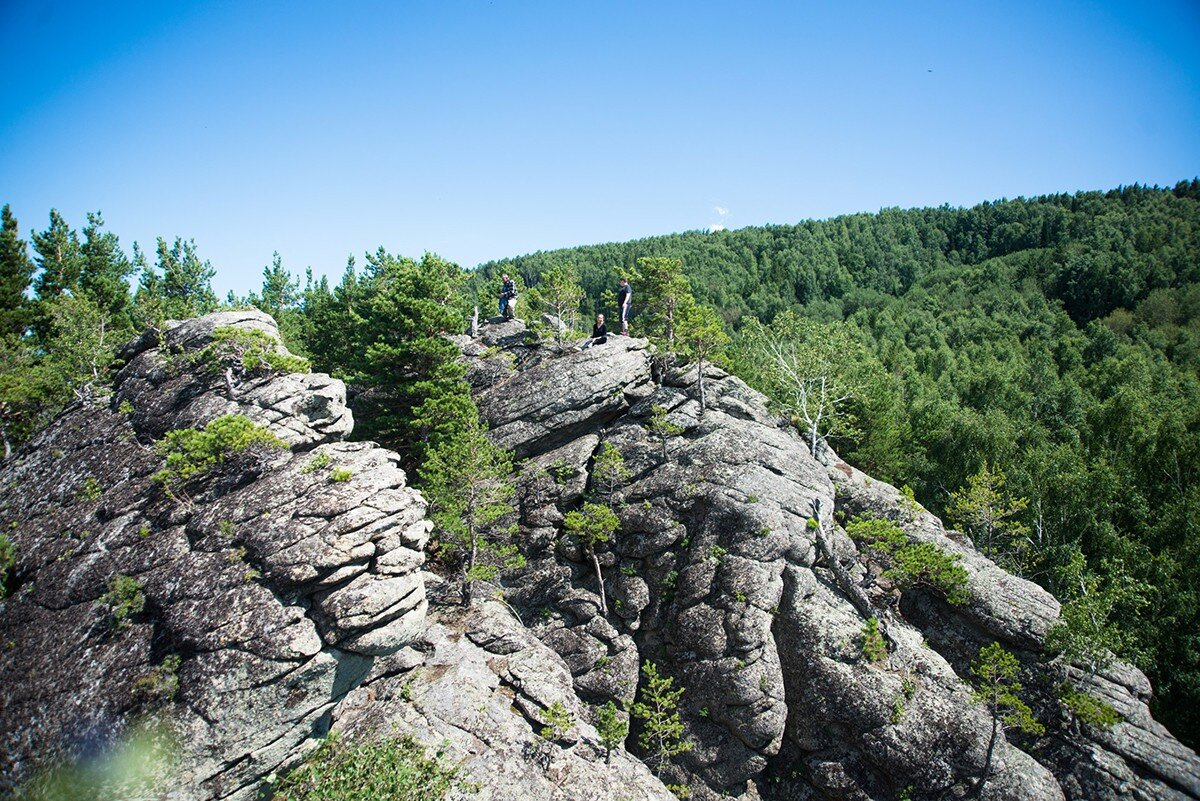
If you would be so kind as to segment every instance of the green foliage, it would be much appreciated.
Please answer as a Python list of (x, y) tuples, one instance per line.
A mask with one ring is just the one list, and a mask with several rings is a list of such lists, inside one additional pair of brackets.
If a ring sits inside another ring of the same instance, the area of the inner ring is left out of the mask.
[(885, 518), (860, 516), (851, 520), (846, 526), (846, 532), (857, 544), (889, 555), (908, 545), (907, 537), (901, 528), (894, 522)]
[(330, 471), (329, 477), (332, 482), (339, 483), (348, 482), (353, 476), (353, 472), (347, 468), (335, 467)]
[(607, 613), (607, 603), (601, 566), (596, 554), (597, 546), (607, 542), (620, 525), (618, 518), (609, 507), (591, 502), (585, 502), (581, 510), (568, 512), (564, 517), (564, 531), (570, 536), (576, 537), (584, 547), (585, 552), (591, 559), (596, 577), (602, 615)]
[(381, 248), (367, 257), (367, 269), (360, 278), (351, 264), (337, 289), (318, 286), (305, 299), (306, 314), (311, 317), (311, 333), (307, 348), (317, 368), (346, 378), (365, 391), (356, 410), (355, 437), (375, 440), (401, 453), (406, 468), (415, 469), (440, 442), (470, 427), (476, 413), (459, 359), (459, 349), (443, 335), (462, 331), (467, 317), (466, 303), (459, 292), (463, 277), (460, 267), (427, 253), (419, 262), (391, 255)]
[(629, 719), (619, 711), (614, 702), (610, 701), (595, 710), (597, 721), (596, 728), (606, 752), (606, 759), (610, 757), (613, 750), (623, 747), (625, 741), (629, 733)]
[(586, 501), (581, 510), (568, 512), (564, 518), (564, 531), (569, 535), (577, 537), (590, 553), (598, 545), (608, 542), (612, 533), (619, 527), (619, 520), (609, 507)]
[(539, 307), (560, 320), (564, 326), (553, 331), (556, 341), (561, 343), (564, 337), (571, 335), (578, 329), (579, 312), (584, 293), (578, 282), (577, 271), (569, 265), (557, 265), (547, 270), (540, 278), (538, 290), (529, 292), (529, 304), (535, 309)]
[(668, 458), (667, 442), (668, 438), (682, 433), (683, 428), (676, 424), (669, 422), (667, 410), (658, 404), (651, 407), (651, 415), (646, 427), (652, 435), (660, 439), (662, 450), (662, 457), (665, 462)]
[(140, 269), (140, 281), (134, 300), (134, 306), (143, 325), (160, 326), (166, 319), (186, 319), (202, 315), (217, 308), (218, 301), (210, 282), (216, 272), (207, 261), (201, 261), (197, 253), (195, 242), (177, 237), (170, 246), (160, 236), (156, 243), (156, 265), (151, 269), (135, 248), (134, 264)]
[(637, 319), (646, 336), (669, 352), (676, 350), (676, 335), (681, 310), (692, 300), (691, 286), (683, 272), (683, 262), (678, 259), (655, 257), (642, 257), (637, 260), (637, 267), (632, 282), (639, 293), (635, 300), (640, 310)]
[(1068, 683), (1064, 682), (1058, 689), (1058, 697), (1065, 707), (1077, 721), (1098, 729), (1108, 729), (1123, 721), (1123, 717), (1110, 705), (1085, 692), (1077, 690)]
[(846, 524), (846, 532), (855, 542), (877, 554), (889, 567), (883, 572), (883, 576), (894, 581), (901, 591), (916, 586), (923, 586), (938, 592), (950, 603), (957, 606), (969, 603), (968, 575), (962, 566), (958, 555), (946, 553), (933, 543), (910, 543), (902, 529), (892, 520), (859, 515)]
[(117, 575), (108, 580), (107, 591), (98, 598), (100, 605), (108, 606), (114, 630), (121, 630), (129, 626), (131, 618), (141, 613), (145, 604), (145, 598), (140, 582), (135, 578), (124, 575)]
[(219, 372), (230, 366), (238, 377), (276, 373), (305, 373), (310, 371), (311, 365), (307, 359), (293, 355), (284, 351), (279, 341), (263, 330), (229, 326), (215, 328), (212, 342), (193, 356), (192, 363), (210, 372)]
[(422, 469), (421, 489), (430, 502), (430, 513), (439, 534), (439, 555), (443, 560), (460, 563), (464, 572), (464, 601), (470, 600), (469, 583), (475, 580), (495, 580), (503, 568), (515, 568), (524, 564), (524, 560), (514, 546), (505, 540), (512, 534), (512, 527), (501, 527), (502, 520), (513, 513), (514, 485), (512, 479), (511, 456), (488, 441), (485, 427), (475, 418), (467, 428), (455, 437), (442, 440), (431, 452)]
[(679, 311), (678, 339), (682, 352), (697, 363), (697, 383), (702, 415), (706, 408), (706, 398), (704, 388), (704, 370), (706, 363), (710, 363), (724, 348), (730, 340), (717, 313), (710, 307), (690, 301), (682, 305)]
[(5, 598), (7, 594), (7, 585), (9, 574), (15, 564), (16, 558), (16, 549), (9, 538), (6, 534), (0, 533), (0, 599)]
[(684, 738), (685, 731), (678, 709), (678, 704), (685, 691), (683, 687), (672, 689), (674, 681), (672, 677), (659, 674), (656, 664), (647, 660), (643, 663), (641, 671), (643, 678), (639, 699), (630, 708), (631, 716), (641, 722), (641, 731), (638, 737), (638, 743), (646, 755), (647, 763), (660, 775), (667, 764), (676, 756), (692, 750), (694, 743)]
[(874, 616), (867, 619), (864, 625), (861, 637), (863, 654), (870, 662), (876, 663), (884, 661), (888, 658), (888, 651), (886, 643), (879, 627), (879, 620)]
[(0, 211), (0, 289), (0, 338), (19, 337), (24, 334), (31, 320), (33, 307), (26, 293), (31, 287), (35, 267), (28, 255), (26, 243), (20, 239), (18, 222), (6, 203)]
[(92, 503), (99, 500), (103, 495), (103, 490), (98, 480), (93, 476), (88, 476), (84, 481), (82, 485), (75, 493), (75, 499), (80, 502), (87, 503)]
[(301, 470), (301, 474), (311, 474), (329, 467), (332, 463), (332, 458), (326, 450), (317, 450), (307, 464)]
[(791, 416), (804, 433), (813, 452), (831, 436), (853, 438), (859, 436), (858, 420), (864, 406), (863, 399), (874, 382), (880, 380), (881, 367), (868, 351), (854, 327), (839, 323), (822, 323), (799, 315), (790, 310), (778, 316), (768, 325), (750, 319), (740, 332), (731, 354), (731, 362), (735, 371), (772, 400), (774, 404)]
[(1124, 606), (1136, 615), (1147, 606), (1148, 587), (1135, 579), (1122, 563), (1106, 562), (1100, 574), (1087, 569), (1082, 554), (1076, 552), (1060, 574), (1063, 578), (1065, 601), (1061, 607), (1060, 620), (1048, 632), (1045, 641), (1046, 650), (1066, 661), (1081, 666), (1091, 677), (1110, 665), (1118, 653), (1133, 657), (1137, 656), (1136, 644), (1128, 632), (1115, 622), (1116, 611)]
[(883, 572), (884, 576), (893, 580), (902, 589), (917, 586), (924, 586), (939, 592), (951, 605), (960, 606), (968, 604), (971, 598), (968, 587), (968, 576), (966, 570), (957, 563), (961, 557), (955, 554), (947, 554), (932, 543), (918, 543), (903, 547), (893, 554), (894, 566)]
[(394, 737), (351, 744), (343, 742), (337, 735), (330, 735), (304, 763), (268, 787), (270, 801), (416, 801), (433, 801), (447, 797), (454, 790), (464, 788), (458, 768), (447, 764), (439, 751), (431, 757), (412, 736)]
[(592, 481), (598, 495), (603, 498), (610, 498), (618, 486), (630, 477), (630, 472), (619, 449), (610, 442), (604, 441), (600, 446), (593, 460), (591, 474)]
[(201, 476), (238, 455), (254, 453), (270, 449), (286, 449), (287, 445), (264, 427), (240, 415), (226, 415), (210, 422), (203, 431), (195, 429), (179, 429), (170, 431), (154, 445), (156, 452), (165, 458), (164, 468), (153, 475), (153, 479), (172, 492), (190, 480)]
[(575, 717), (560, 701), (555, 701), (549, 707), (542, 711), (541, 716), (545, 724), (540, 731), (540, 736), (550, 741), (563, 740), (575, 724)]
[(1019, 694), (1023, 688), (1018, 679), (1020, 668), (1019, 661), (996, 642), (982, 648), (971, 669), (975, 687), (972, 697), (977, 702), (985, 705), (995, 720), (1007, 729), (1019, 731), (1039, 737), (1045, 733), (1045, 728), (1034, 717), (1031, 709), (1020, 699)]
[(147, 673), (140, 676), (133, 681), (132, 686), (134, 693), (142, 698), (147, 704), (154, 705), (168, 703), (173, 701), (178, 691), (180, 682), (178, 672), (181, 662), (180, 655), (171, 654)]
[(981, 552), (1007, 569), (1022, 574), (1028, 573), (1032, 544), (1029, 527), (1015, 518), (1028, 506), (1028, 500), (1015, 498), (1005, 491), (1006, 477), (1002, 470), (991, 471), (986, 459), (979, 472), (970, 477), (967, 487), (951, 494), (946, 514), (950, 521), (970, 534)]

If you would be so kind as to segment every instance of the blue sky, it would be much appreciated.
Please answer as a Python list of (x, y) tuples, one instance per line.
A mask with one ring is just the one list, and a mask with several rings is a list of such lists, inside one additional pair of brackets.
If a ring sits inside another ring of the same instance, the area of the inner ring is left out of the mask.
[(1196, 2), (816, 3), (486, 2), (243, 2), (98, 4), (0, 0), (0, 203), (10, 202), (24, 234), (45, 228), (51, 206), (81, 229), (87, 211), (102, 210), (111, 231), (152, 250), (154, 237), (190, 236), (216, 268), (218, 292), (256, 288), (274, 250), (292, 270), (340, 275), (348, 254), (384, 247), (409, 256), (431, 250), (466, 266), (508, 255), (692, 229), (783, 223), (892, 206), (970, 205), (983, 200), (1140, 183), (1170, 184), (1200, 174), (1200, 7)]

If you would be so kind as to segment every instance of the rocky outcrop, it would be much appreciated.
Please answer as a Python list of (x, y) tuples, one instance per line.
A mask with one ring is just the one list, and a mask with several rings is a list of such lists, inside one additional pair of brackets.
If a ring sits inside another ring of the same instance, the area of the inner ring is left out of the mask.
[[(651, 659), (686, 687), (684, 718), (696, 748), (679, 757), (673, 780), (689, 783), (701, 798), (726, 794), (783, 798), (946, 798), (975, 794), (987, 757), (992, 722), (963, 681), (981, 644), (997, 641), (1031, 661), (1041, 659), (1041, 641), (1058, 616), (1058, 602), (1039, 587), (1001, 571), (927, 513), (911, 511), (898, 492), (833, 459), (831, 467), (815, 460), (797, 434), (770, 414), (763, 397), (716, 368), (705, 368), (708, 411), (700, 413), (694, 371), (665, 368), (658, 383), (646, 341), (619, 337), (588, 351), (531, 346), (518, 321), (483, 327), (477, 340), (460, 339), (477, 399), (497, 443), (528, 459), (520, 480), (521, 543), (529, 565), (506, 579), (507, 596), (538, 637), (567, 662), (577, 695), (590, 704), (633, 699), (641, 660)], [(1075, 736), (1060, 720), (1040, 742), (999, 740), (981, 796), (996, 799), (1183, 798), (1197, 797), (1197, 758), (1148, 718), (1142, 694), (1107, 688), (1118, 710), (1137, 709), (1111, 732)], [(959, 610), (928, 592), (871, 592), (887, 625), (891, 651), (875, 664), (862, 653), (864, 618), (838, 583), (837, 572), (869, 590), (875, 577), (837, 521), (864, 512), (899, 520), (911, 542), (931, 542), (962, 559), (973, 602)], [(599, 555), (611, 609), (603, 616), (591, 563), (561, 531), (564, 514), (599, 492), (589, 473), (602, 441), (619, 449), (631, 474), (608, 501), (617, 510), (622, 527)], [(816, 501), (840, 570), (819, 549), (808, 523)], [(664, 444), (648, 428), (656, 405), (680, 431)], [(1088, 756), (1076, 765), (1067, 745)], [(1123, 665), (1122, 677), (1141, 676)]]
[[(190, 321), (130, 344), (109, 406), (71, 408), (1, 471), (0, 507), (18, 555), (12, 596), (0, 603), (5, 657), (0, 664), (0, 783), (9, 789), (38, 763), (95, 750), (144, 712), (167, 707), (182, 741), (192, 744), (184, 783), (197, 798), (251, 797), (264, 776), (308, 747), (313, 734), (325, 730), (334, 704), (372, 669), (372, 657), (402, 648), (423, 629), (426, 604), (420, 570), (429, 527), (422, 498), (408, 487), (394, 455), (365, 443), (341, 442), (351, 423), (341, 383), (326, 376), (265, 374), (244, 382), (232, 401), (221, 378), (196, 370), (183, 359), (209, 344), (218, 326), (249, 327), (277, 336), (269, 316), (240, 311)], [(170, 429), (203, 425), (232, 411), (259, 421), (292, 446), (290, 450), (271, 450), (188, 486), (180, 498), (171, 497), (150, 479), (162, 460), (148, 445)], [(128, 577), (125, 614), (109, 589), (116, 576)], [(330, 480), (333, 466), (350, 474), (347, 481)]]
[[(484, 594), (469, 610), (457, 605), (458, 589), (422, 568), (430, 525), (393, 452), (345, 439), (353, 426), (342, 383), (325, 375), (214, 366), (212, 345), (228, 327), (278, 336), (271, 318), (253, 311), (216, 314), (145, 335), (126, 346), (110, 402), (70, 409), (0, 470), (0, 519), (18, 554), (0, 615), (0, 787), (8, 792), (43, 763), (95, 752), (146, 715), (168, 722), (185, 748), (175, 769), (171, 798), (250, 799), (267, 776), (298, 763), (328, 730), (359, 739), (410, 733), (462, 768), (482, 799), (670, 799), (661, 778), (623, 748), (607, 754), (594, 727), (598, 705), (635, 699), (647, 659), (686, 688), (680, 707), (693, 749), (659, 770), (662, 779), (690, 786), (697, 798), (792, 799), (1200, 799), (1200, 761), (1149, 716), (1145, 676), (1125, 664), (1074, 681), (1121, 712), (1123, 722), (1103, 732), (1071, 723), (1046, 687), (1027, 680), (1031, 701), (1049, 731), (1043, 738), (990, 741), (993, 724), (964, 681), (980, 645), (996, 641), (1018, 656), (1030, 678), (1045, 664), (1041, 643), (1059, 616), (1058, 601), (1038, 587), (1004, 572), (900, 493), (828, 455), (820, 462), (756, 392), (717, 368), (705, 368), (707, 411), (699, 410), (695, 371), (660, 361), (645, 341), (617, 336), (589, 350), (539, 343), (518, 320), (484, 325), (476, 338), (457, 337), (474, 395), (496, 441), (519, 456), (517, 539), (528, 565), (503, 577), (502, 598)], [(892, 519), (912, 543), (933, 543), (967, 570), (970, 604), (956, 608), (932, 591), (891, 587), (840, 526), (862, 513)], [(269, 428), (287, 447), (256, 447), (169, 491), (152, 477), (164, 464), (154, 445), (173, 429), (200, 427), (233, 412)], [(612, 506), (621, 526), (595, 558), (562, 532), (564, 516), (590, 498)], [(594, 459), (608, 445), (622, 454), (628, 473), (612, 488), (597, 485)], [(872, 661), (862, 646), (867, 611), (884, 622), (888, 653)], [(551, 709), (568, 716), (566, 729), (545, 737)], [(594, 563), (602, 570), (609, 612), (602, 612)], [(675, 432), (662, 436), (650, 423), (663, 413)], [(637, 726), (626, 744), (637, 754)]]

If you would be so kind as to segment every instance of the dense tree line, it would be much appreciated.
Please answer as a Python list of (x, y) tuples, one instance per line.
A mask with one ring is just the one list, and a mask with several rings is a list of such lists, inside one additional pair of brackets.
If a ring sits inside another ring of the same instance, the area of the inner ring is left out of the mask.
[[(579, 274), (589, 310), (612, 312), (611, 292), (619, 274), (638, 275), (639, 257), (681, 259), (696, 299), (718, 308), (735, 339), (726, 363), (806, 425), (800, 398), (810, 401), (817, 389), (789, 378), (779, 365), (800, 365), (839, 384), (828, 427), (805, 433), (827, 437), (843, 456), (871, 474), (913, 489), (917, 500), (965, 529), (999, 561), (1052, 589), (1076, 619), (1099, 619), (1079, 612), (1088, 602), (1103, 612), (1091, 639), (1116, 646), (1148, 671), (1157, 689), (1156, 714), (1193, 747), (1200, 741), (1200, 515), (1200, 242), (1200, 180), (1165, 189), (1140, 187), (987, 203), (971, 208), (893, 209), (826, 220), (712, 233), (695, 232), (535, 254), (484, 264), (473, 281), (487, 288), (501, 269), (536, 287), (540, 274), (567, 264)], [(998, 530), (976, 528), (960, 499), (973, 488), (972, 503), (1008, 504)]]

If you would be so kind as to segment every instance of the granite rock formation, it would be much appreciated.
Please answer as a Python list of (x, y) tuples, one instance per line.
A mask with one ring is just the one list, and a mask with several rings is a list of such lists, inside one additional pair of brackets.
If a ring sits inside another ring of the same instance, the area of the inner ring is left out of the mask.
[[(828, 452), (815, 459), (801, 438), (741, 381), (712, 366), (704, 369), (708, 410), (700, 414), (695, 372), (658, 357), (646, 341), (618, 336), (585, 351), (539, 341), (518, 321), (492, 321), (474, 337), (457, 337), (474, 395), (496, 442), (519, 456), (517, 540), (529, 563), (467, 609), (451, 581), (423, 569), (430, 522), (392, 452), (345, 438), (353, 427), (342, 382), (320, 374), (220, 370), (198, 359), (225, 328), (255, 330), (277, 340), (274, 321), (258, 312), (227, 312), (149, 332), (126, 346), (111, 399), (71, 408), (0, 469), (0, 514), (18, 555), (0, 611), (0, 791), (10, 791), (44, 764), (97, 751), (146, 714), (167, 721), (184, 744), (170, 798), (254, 799), (267, 777), (298, 763), (328, 730), (361, 739), (409, 732), (462, 767), (481, 799), (668, 799), (668, 789), (637, 757), (636, 736), (607, 756), (594, 727), (596, 706), (636, 698), (641, 664), (650, 659), (685, 688), (681, 709), (693, 748), (660, 773), (702, 798), (785, 799), (1200, 799), (1200, 760), (1150, 717), (1146, 677), (1121, 662), (1076, 683), (1117, 710), (1124, 720), (1107, 731), (1072, 724), (1047, 688), (1028, 680), (1030, 701), (1048, 729), (1040, 738), (999, 738), (982, 788), (992, 725), (965, 681), (981, 644), (1000, 642), (1034, 678), (1047, 659), (1042, 643), (1059, 616), (1059, 603), (1041, 588), (1001, 570), (893, 487), (871, 479)], [(930, 543), (958, 557), (968, 576), (969, 604), (954, 607), (933, 591), (890, 587), (841, 526), (856, 514), (888, 518), (914, 543)], [(199, 427), (232, 412), (265, 426), (287, 445), (253, 450), (169, 492), (152, 477), (164, 463), (153, 445), (174, 429)], [(564, 515), (595, 498), (615, 508), (621, 528), (597, 553), (610, 608), (602, 614), (593, 561), (563, 530)], [(605, 443), (621, 452), (629, 473), (610, 493), (593, 476), (594, 458)], [(866, 658), (862, 643), (866, 611), (883, 620), (889, 651), (881, 661)], [(541, 737), (552, 707), (567, 711), (575, 723), (558, 738)], [(650, 429), (656, 409), (677, 429), (664, 439)]]

